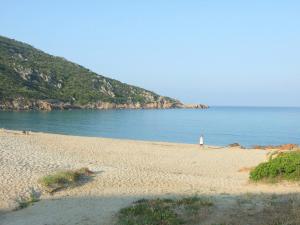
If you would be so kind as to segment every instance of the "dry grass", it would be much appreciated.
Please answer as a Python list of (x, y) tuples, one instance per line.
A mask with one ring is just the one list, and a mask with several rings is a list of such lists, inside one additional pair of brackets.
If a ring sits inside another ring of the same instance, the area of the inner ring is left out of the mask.
[(87, 168), (80, 168), (82, 169), (74, 170), (70, 170), (60, 171), (53, 174), (47, 175), (41, 178), (39, 181), (42, 185), (48, 192), (52, 193), (61, 189), (69, 187), (76, 186), (82, 178), (87, 178), (89, 177), (94, 173)]
[[(241, 196), (243, 197), (238, 198), (236, 204), (233, 204), (231, 209), (226, 212), (224, 216), (224, 224), (237, 225), (243, 224), (252, 225), (262, 225), (260, 224), (269, 225), (300, 225), (300, 205), (299, 196), (294, 195), (284, 196), (272, 195), (268, 196), (258, 195), (253, 195), (249, 197)], [(226, 218), (226, 214), (230, 216), (230, 218)]]
[(271, 225), (300, 225), (300, 200), (299, 195), (255, 195), (250, 193), (240, 196), (221, 196), (208, 198), (199, 196), (177, 200), (167, 199), (141, 200), (134, 203), (130, 206), (121, 210), (118, 215), (118, 225), (175, 225), (179, 224), (188, 225)]
[(17, 210), (25, 208), (27, 208), (27, 207), (32, 205), (40, 200), (38, 194), (33, 190), (35, 189), (31, 189), (31, 191), (29, 195), (30, 196), (24, 197), (20, 197), (20, 198), (16, 200), (18, 204), (18, 207), (15, 209)]
[(193, 197), (189, 197), (178, 200), (172, 199), (159, 199), (149, 200), (143, 199), (136, 202), (131, 206), (120, 210), (118, 217), (118, 225), (168, 225), (191, 224), (196, 224), (204, 216), (208, 213), (199, 213), (200, 211), (205, 212), (209, 210), (209, 208), (213, 206), (213, 203), (208, 199), (195, 196)]

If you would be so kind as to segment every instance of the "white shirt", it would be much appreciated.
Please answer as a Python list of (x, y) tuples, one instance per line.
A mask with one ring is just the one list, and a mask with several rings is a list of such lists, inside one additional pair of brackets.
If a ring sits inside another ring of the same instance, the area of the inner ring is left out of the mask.
[(204, 143), (204, 139), (202, 135), (200, 138), (200, 145), (203, 145)]

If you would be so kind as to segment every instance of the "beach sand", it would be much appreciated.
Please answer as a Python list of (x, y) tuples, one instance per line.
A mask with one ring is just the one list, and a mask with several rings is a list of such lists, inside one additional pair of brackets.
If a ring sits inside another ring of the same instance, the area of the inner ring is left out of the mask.
[[(252, 193), (285, 194), (293, 192), (300, 192), (300, 185), (286, 183), (273, 185), (249, 183), (249, 168), (255, 166), (266, 159), (267, 150), (246, 150), (235, 148), (206, 147), (202, 149), (197, 145), (112, 139), (91, 137), (82, 137), (41, 133), (32, 133), (25, 135), (17, 131), (0, 130), (0, 225), (50, 225), (59, 224), (68, 225), (79, 224), (83, 225), (106, 224), (113, 224), (114, 216), (118, 210), (141, 198), (168, 197), (187, 196), (185, 195), (234, 196)], [(95, 176), (89, 182), (77, 187), (60, 191), (52, 195), (45, 193), (37, 182), (39, 178), (52, 172), (64, 169), (76, 169), (86, 167), (95, 172)], [(16, 211), (10, 211), (17, 206), (16, 199), (29, 194), (32, 189), (41, 193), (41, 200), (28, 208)]]

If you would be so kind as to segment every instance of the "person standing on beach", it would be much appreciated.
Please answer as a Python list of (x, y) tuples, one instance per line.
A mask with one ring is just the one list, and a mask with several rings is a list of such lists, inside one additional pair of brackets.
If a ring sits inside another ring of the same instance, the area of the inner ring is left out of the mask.
[(199, 143), (201, 148), (204, 148), (204, 138), (202, 134), (200, 137)]

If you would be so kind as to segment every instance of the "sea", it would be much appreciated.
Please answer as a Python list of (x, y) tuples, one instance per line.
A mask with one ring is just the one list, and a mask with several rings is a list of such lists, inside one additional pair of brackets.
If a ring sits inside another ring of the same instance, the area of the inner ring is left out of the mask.
[(212, 145), (225, 146), (232, 143), (239, 143), (246, 147), (250, 147), (254, 145), (276, 145), (288, 143), (300, 144), (300, 108), (286, 107), (212, 107), (206, 110), (194, 109), (152, 109), (130, 110), (125, 109), (117, 110), (76, 110), (43, 112), (39, 111), (11, 112), (0, 112), (0, 128), (16, 130), (27, 130), (32, 131), (71, 135), (114, 138), (153, 141), (185, 143), (198, 144), (200, 135), (204, 136), (205, 144)]

